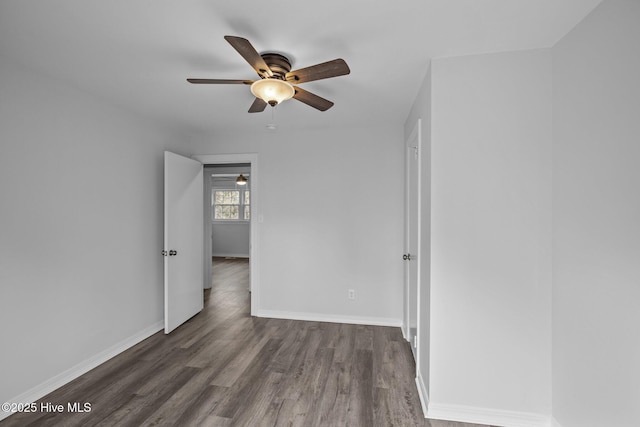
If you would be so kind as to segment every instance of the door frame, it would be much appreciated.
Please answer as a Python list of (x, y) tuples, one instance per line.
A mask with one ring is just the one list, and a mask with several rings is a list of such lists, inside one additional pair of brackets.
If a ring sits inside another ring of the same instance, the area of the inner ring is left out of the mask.
[[(410, 301), (409, 264), (405, 260), (405, 287), (404, 310), (404, 321), (403, 334), (412, 347), (410, 327), (410, 307), (413, 305), (416, 311), (416, 340), (415, 353), (416, 365), (419, 366), (420, 346), (420, 331), (421, 317), (420, 312), (421, 282), (420, 284), (422, 256), (421, 252), (422, 224), (421, 212), (422, 202), (422, 147), (421, 120), (419, 117), (404, 144), (405, 162), (405, 238), (404, 246), (405, 253), (409, 253), (409, 239), (411, 234), (416, 237), (417, 260), (416, 273), (416, 301)], [(417, 184), (415, 187), (417, 195), (417, 230), (410, 230), (410, 212), (409, 193), (410, 171), (408, 165), (412, 150), (416, 150), (417, 156), (416, 162), (417, 168)]]
[[(251, 308), (251, 316), (258, 312), (259, 296), (259, 285), (258, 254), (259, 252), (258, 227), (260, 215), (259, 210), (260, 203), (258, 187), (259, 187), (258, 153), (240, 153), (238, 154), (205, 154), (193, 155), (192, 158), (200, 162), (205, 166), (243, 163), (250, 164), (252, 181), (251, 192), (250, 238), (250, 257), (249, 262), (250, 274)], [(207, 256), (204, 246), (203, 248), (203, 259)], [(211, 280), (211, 276), (205, 276), (204, 280)], [(210, 266), (211, 260), (209, 257), (208, 262)], [(203, 286), (207, 285), (203, 282)]]

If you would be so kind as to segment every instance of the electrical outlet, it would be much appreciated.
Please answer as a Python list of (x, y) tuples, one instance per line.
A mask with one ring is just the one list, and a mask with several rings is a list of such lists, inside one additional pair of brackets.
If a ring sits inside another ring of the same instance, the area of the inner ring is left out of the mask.
[(348, 299), (353, 300), (355, 300), (355, 290), (353, 289), (349, 289), (348, 292)]

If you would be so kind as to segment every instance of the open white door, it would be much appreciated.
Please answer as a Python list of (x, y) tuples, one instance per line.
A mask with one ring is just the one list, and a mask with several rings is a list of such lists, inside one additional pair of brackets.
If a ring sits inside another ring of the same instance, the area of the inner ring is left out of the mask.
[(406, 142), (406, 161), (405, 165), (406, 173), (405, 204), (405, 253), (403, 257), (405, 264), (405, 337), (410, 343), (414, 357), (417, 361), (418, 344), (417, 340), (419, 315), (419, 273), (420, 221), (420, 148), (420, 128), (421, 124), (420, 118)]
[(202, 163), (170, 152), (165, 152), (164, 189), (164, 250), (165, 330), (166, 335), (203, 309), (203, 305), (203, 214), (203, 180)]

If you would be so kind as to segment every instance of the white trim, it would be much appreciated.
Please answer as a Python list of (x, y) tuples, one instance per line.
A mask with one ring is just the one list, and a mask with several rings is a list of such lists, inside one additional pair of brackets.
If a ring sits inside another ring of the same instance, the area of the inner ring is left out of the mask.
[(206, 259), (208, 254), (212, 253), (212, 223), (211, 219), (212, 215), (212, 183), (209, 175), (212, 169), (209, 169), (203, 164), (203, 215), (204, 221), (203, 258), (203, 289), (211, 289), (212, 285), (211, 276), (212, 278), (211, 262)]
[(422, 376), (420, 371), (417, 369), (415, 380), (422, 409), (424, 416), (426, 419), (429, 405), (429, 401), (428, 392)]
[(214, 254), (216, 253), (212, 254), (212, 257), (218, 257), (241, 258), (250, 258), (249, 254), (243, 253), (245, 254), (230, 254), (226, 253), (222, 254)]
[(549, 417), (543, 415), (531, 413), (500, 410), (496, 409), (473, 407), (458, 405), (454, 405), (440, 404), (431, 402), (428, 407), (427, 418), (452, 421), (508, 427), (550, 427), (551, 421)]
[[(251, 165), (250, 173), (252, 177), (251, 194), (250, 243), (250, 279), (251, 301), (251, 315), (255, 316), (260, 307), (259, 290), (259, 261), (258, 257), (259, 251), (258, 229), (259, 223), (258, 219), (260, 215), (259, 205), (259, 193), (258, 189), (260, 185), (257, 153), (241, 153), (237, 154), (209, 154), (193, 155), (192, 158), (199, 161), (204, 165), (213, 165), (233, 163), (247, 163)], [(203, 259), (209, 255), (203, 254)]]
[[(409, 341), (414, 356), (417, 369), (420, 369), (419, 363), (420, 357), (420, 326), (421, 318), (420, 311), (421, 265), (420, 261), (421, 259), (422, 215), (421, 211), (422, 203), (421, 199), (422, 187), (422, 169), (421, 118), (418, 118), (409, 136), (405, 141), (404, 145), (405, 155), (405, 240), (404, 245), (405, 253), (409, 253), (410, 232), (417, 240), (416, 245), (417, 255), (415, 259), (417, 263), (416, 272), (416, 300), (412, 303), (409, 299), (410, 292), (409, 287), (409, 274), (410, 264), (405, 261), (405, 310), (404, 317), (403, 334), (406, 340)], [(409, 165), (411, 154), (411, 149), (414, 149), (417, 157), (416, 161), (417, 167), (417, 185), (416, 189), (417, 197), (417, 230), (409, 230), (410, 218), (410, 196), (409, 192), (410, 184), (410, 170)], [(411, 338), (410, 309), (411, 305), (415, 305), (416, 313), (416, 343), (414, 352), (414, 343)], [(411, 145), (415, 141), (416, 146)]]
[[(416, 285), (417, 289), (416, 296), (416, 346), (416, 370), (417, 372), (424, 368), (428, 370), (428, 367), (422, 367), (420, 363), (421, 345), (420, 335), (422, 318), (420, 302), (421, 300), (421, 290), (422, 286), (421, 282), (422, 240), (422, 133), (421, 118), (418, 118), (413, 132), (417, 132), (416, 138), (417, 140), (417, 165), (418, 169), (417, 174), (418, 178), (417, 191), (417, 240), (416, 244), (417, 252)], [(409, 141), (412, 140), (410, 135)]]
[(410, 342), (409, 330), (408, 332), (405, 327), (406, 326), (404, 320), (404, 314), (403, 317), (401, 328), (401, 331), (404, 339), (408, 342)]
[(402, 319), (364, 317), (337, 315), (315, 313), (293, 312), (266, 310), (260, 310), (252, 315), (259, 317), (282, 319), (320, 322), (352, 324), (378, 326), (402, 327)]
[[(409, 211), (409, 183), (410, 177), (408, 164), (409, 160), (407, 146), (409, 138), (404, 141), (403, 147), (404, 167), (404, 229), (403, 256), (408, 252), (409, 232), (409, 220), (410, 216)], [(410, 343), (410, 312), (409, 308), (410, 304), (409, 295), (410, 295), (409, 286), (409, 267), (406, 261), (403, 263), (404, 283), (403, 290), (404, 294), (403, 297), (403, 324), (402, 329), (404, 338)], [(413, 136), (415, 130), (415, 126), (411, 134)]]
[[(67, 370), (41, 383), (21, 394), (7, 401), (13, 403), (32, 403), (45, 396), (55, 390), (69, 383), (75, 379), (123, 352), (158, 332), (164, 330), (164, 321), (159, 321), (109, 348), (79, 363)], [(0, 420), (9, 417), (12, 413), (0, 411)]]

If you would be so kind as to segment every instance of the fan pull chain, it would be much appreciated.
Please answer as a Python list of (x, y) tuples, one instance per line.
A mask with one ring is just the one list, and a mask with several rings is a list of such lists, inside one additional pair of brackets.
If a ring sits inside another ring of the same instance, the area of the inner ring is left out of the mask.
[(267, 130), (272, 131), (276, 131), (277, 129), (277, 124), (275, 120), (275, 111), (277, 107), (277, 105), (271, 108), (272, 118), (271, 123), (268, 123), (266, 126)]

